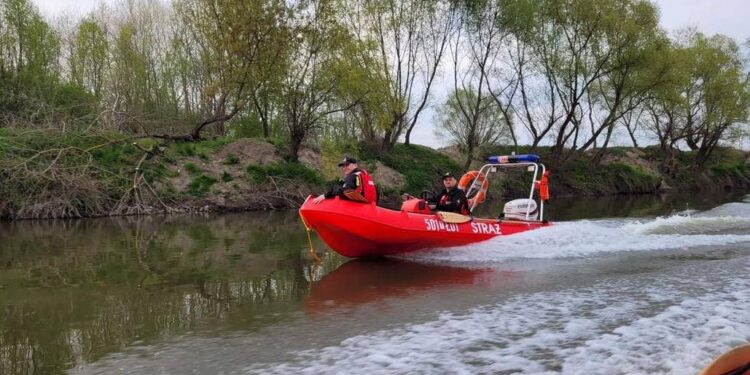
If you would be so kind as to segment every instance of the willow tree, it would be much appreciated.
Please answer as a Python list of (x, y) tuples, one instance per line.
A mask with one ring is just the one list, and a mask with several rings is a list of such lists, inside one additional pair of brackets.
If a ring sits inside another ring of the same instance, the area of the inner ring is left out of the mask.
[[(342, 16), (345, 20), (347, 27), (360, 42), (374, 45), (373, 54), (368, 60), (367, 68), (381, 73), (389, 83), (388, 90), (380, 99), (386, 108), (387, 119), (378, 125), (378, 139), (371, 139), (367, 141), (374, 147), (382, 149), (390, 149), (403, 135), (406, 145), (411, 141), (411, 134), (421, 115), (428, 106), (436, 77), (448, 46), (448, 42), (456, 21), (457, 9), (452, 2), (444, 0), (388, 0), (384, 1), (366, 0), (346, 2)], [(378, 145), (372, 145), (375, 141)]]
[(362, 98), (355, 95), (347, 95), (345, 90), (351, 87), (352, 81), (357, 81), (356, 72), (359, 68), (353, 58), (358, 45), (347, 29), (337, 22), (337, 13), (339, 9), (334, 1), (326, 0), (300, 1), (289, 26), (295, 36), (291, 42), (287, 71), (282, 81), (283, 114), (289, 137), (289, 158), (296, 162), (300, 147), (312, 131), (319, 130), (322, 122), (329, 116), (345, 111), (357, 105)]
[(696, 151), (696, 164), (703, 165), (722, 140), (735, 139), (743, 134), (741, 127), (746, 126), (750, 104), (750, 85), (738, 46), (734, 40), (722, 35), (707, 37), (699, 33), (692, 36), (685, 47), (693, 55), (689, 78), (691, 82), (681, 93), (683, 110), (685, 117), (685, 141), (689, 148)]
[(246, 107), (252, 82), (265, 79), (279, 59), (283, 59), (286, 52), (289, 38), (288, 25), (288, 10), (283, 0), (178, 0), (174, 4), (185, 38), (183, 46), (194, 53), (195, 76), (190, 80), (198, 94), (200, 105), (196, 110), (201, 118), (188, 134), (176, 135), (168, 134), (161, 137), (179, 140), (199, 140), (205, 127), (216, 123), (221, 132), (225, 123), (233, 118)]
[(489, 76), (499, 62), (499, 54), (510, 34), (503, 24), (503, 7), (500, 1), (490, 1), (463, 8), (462, 21), (457, 27), (450, 44), (451, 55), (453, 62), (453, 92), (439, 110), (439, 129), (443, 131), (453, 143), (457, 144), (467, 155), (463, 170), (468, 170), (478, 147), (495, 143), (502, 139), (507, 141), (509, 137), (516, 143), (515, 135), (508, 116), (510, 112), (509, 103), (501, 98), (504, 92), (513, 90), (514, 83), (509, 83), (493, 92), (490, 86)]
[[(588, 90), (581, 106), (586, 111), (590, 130), (589, 138), (583, 138), (578, 150), (586, 150), (593, 146), (597, 148), (593, 159), (595, 163), (600, 162), (616, 128), (649, 97), (649, 91), (667, 82), (669, 67), (661, 57), (666, 52), (669, 42), (665, 35), (658, 29), (658, 13), (650, 2), (620, 2), (615, 8), (620, 17), (606, 28), (602, 40), (609, 56), (602, 76), (595, 80)], [(604, 140), (597, 146), (597, 140), (603, 135)]]
[(490, 96), (480, 96), (476, 91), (469, 89), (458, 89), (453, 91), (441, 107), (437, 110), (438, 118), (436, 133), (457, 146), (467, 154), (463, 167), (464, 172), (469, 169), (474, 158), (476, 150), (481, 146), (498, 144), (510, 140), (510, 132), (504, 125), (503, 113)]
[(644, 106), (648, 115), (648, 128), (658, 140), (662, 156), (662, 168), (669, 173), (674, 171), (674, 155), (681, 145), (696, 151), (695, 165), (703, 166), (719, 144), (735, 140), (747, 134), (748, 106), (750, 106), (750, 88), (744, 64), (738, 46), (733, 40), (721, 35), (709, 37), (691, 30), (686, 30), (681, 32), (671, 45), (665, 56), (669, 66), (667, 83), (651, 91), (651, 96)]
[(516, 117), (531, 135), (533, 147), (549, 140), (553, 147), (553, 162), (560, 162), (576, 150), (591, 147), (603, 133), (606, 145), (618, 120), (638, 103), (630, 98), (644, 91), (636, 81), (642, 80), (637, 70), (645, 67), (658, 35), (656, 8), (649, 2), (642, 0), (547, 0), (540, 2), (516, 0), (507, 2), (507, 12), (520, 15), (525, 22), (510, 22), (515, 39), (510, 48), (510, 57), (518, 82), (517, 94), (513, 98)]

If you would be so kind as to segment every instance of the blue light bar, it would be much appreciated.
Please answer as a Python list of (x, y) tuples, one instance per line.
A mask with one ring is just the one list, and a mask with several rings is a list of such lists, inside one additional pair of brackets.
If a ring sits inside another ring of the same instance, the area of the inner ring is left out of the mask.
[(504, 164), (508, 163), (531, 162), (537, 162), (541, 159), (538, 155), (532, 154), (521, 154), (519, 155), (492, 156), (488, 158), (489, 163)]

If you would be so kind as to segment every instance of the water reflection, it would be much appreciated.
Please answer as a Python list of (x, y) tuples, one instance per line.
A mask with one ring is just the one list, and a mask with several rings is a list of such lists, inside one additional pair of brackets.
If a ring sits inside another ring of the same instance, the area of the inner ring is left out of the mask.
[(305, 302), (307, 310), (313, 312), (321, 312), (332, 308), (349, 307), (378, 301), (387, 298), (408, 296), (431, 289), (449, 286), (472, 285), (483, 282), (483, 276), (487, 276), (493, 270), (486, 268), (466, 268), (441, 265), (432, 265), (392, 259), (369, 260), (365, 259), (351, 260), (325, 276), (313, 285)]
[(96, 360), (135, 342), (154, 340), (190, 330), (242, 329), (251, 330), (284, 318), (307, 291), (315, 275), (337, 267), (344, 259), (329, 255), (322, 265), (311, 265), (306, 248), (307, 239), (295, 215), (257, 213), (250, 215), (230, 215), (206, 217), (152, 217), (91, 220), (0, 223), (0, 237), (2, 241), (0, 286), (0, 373), (55, 373)]
[[(251, 213), (203, 216), (138, 217), (67, 221), (0, 222), (0, 374), (62, 373), (72, 368), (84, 368), (88, 364), (133, 345), (164, 341), (188, 332), (213, 336), (226, 332), (255, 331), (299, 315), (300, 309), (316, 315), (342, 308), (356, 307), (393, 298), (403, 302), (411, 298), (438, 295), (448, 286), (462, 287), (485, 283), (523, 283), (514, 276), (486, 270), (420, 264), (395, 260), (348, 262), (328, 251), (320, 264), (313, 263), (307, 251), (307, 236), (295, 212), (269, 213)], [(557, 220), (597, 217), (661, 215), (690, 208), (700, 209), (738, 198), (737, 194), (722, 196), (632, 196), (597, 198), (556, 199), (549, 207), (550, 218)], [(324, 245), (316, 240), (316, 247), (323, 249)]]

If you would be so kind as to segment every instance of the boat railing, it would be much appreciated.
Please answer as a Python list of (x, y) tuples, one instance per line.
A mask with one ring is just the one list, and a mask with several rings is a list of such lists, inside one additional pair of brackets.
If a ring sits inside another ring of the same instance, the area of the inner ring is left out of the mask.
[[(529, 196), (529, 200), (534, 200), (534, 195), (536, 188), (536, 184), (540, 182), (540, 178), (546, 173), (546, 167), (537, 161), (521, 161), (515, 155), (510, 157), (505, 156), (491, 157), (490, 162), (482, 166), (479, 171), (479, 176), (484, 176), (485, 179), (489, 179), (491, 173), (496, 173), (500, 169), (515, 169), (522, 168), (529, 169), (529, 167), (533, 167), (533, 176)], [(480, 189), (482, 183), (478, 176), (472, 183), (466, 192), (468, 198), (471, 194)], [(544, 200), (539, 198), (539, 214), (538, 221), (544, 221)], [(525, 221), (530, 221), (531, 209), (531, 205), (528, 205), (525, 217)], [(476, 207), (480, 202), (473, 200), (470, 209), (472, 213)], [(538, 156), (534, 155), (528, 155), (532, 159), (538, 160)], [(518, 155), (519, 158), (527, 155)]]

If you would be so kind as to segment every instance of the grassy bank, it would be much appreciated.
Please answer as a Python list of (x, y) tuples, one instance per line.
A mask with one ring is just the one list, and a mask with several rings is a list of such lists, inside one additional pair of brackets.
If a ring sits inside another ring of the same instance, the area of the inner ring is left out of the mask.
[[(336, 169), (329, 166), (339, 158), (337, 150), (324, 152), (311, 148), (305, 149), (299, 162), (289, 162), (283, 158), (283, 146), (259, 139), (220, 139), (189, 143), (170, 143), (165, 146), (153, 139), (131, 139), (121, 134), (65, 134), (42, 132), (23, 132), (0, 129), (0, 217), (9, 219), (80, 217), (171, 212), (278, 209), (295, 207), (309, 194), (317, 194), (336, 181)], [(612, 148), (598, 165), (594, 166), (588, 158), (582, 157), (552, 172), (551, 188), (553, 195), (588, 195), (650, 193), (671, 189), (688, 190), (704, 190), (746, 188), (750, 185), (750, 172), (744, 152), (732, 149), (721, 149), (701, 170), (692, 165), (692, 155), (686, 152), (676, 155), (677, 172), (669, 176), (660, 172), (658, 154), (654, 149)], [(457, 155), (417, 145), (397, 145), (394, 149), (382, 155), (358, 152), (364, 166), (370, 170), (379, 184), (384, 201), (395, 205), (401, 192), (419, 193), (423, 190), (439, 187), (441, 173), (460, 170)], [(491, 197), (522, 195), (528, 190), (529, 174), (509, 173), (500, 177), (491, 190)], [(481, 157), (511, 153), (505, 146), (483, 150)], [(535, 151), (545, 159), (551, 150), (542, 148)]]

